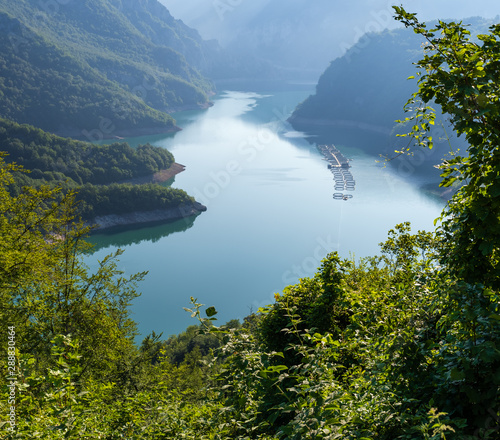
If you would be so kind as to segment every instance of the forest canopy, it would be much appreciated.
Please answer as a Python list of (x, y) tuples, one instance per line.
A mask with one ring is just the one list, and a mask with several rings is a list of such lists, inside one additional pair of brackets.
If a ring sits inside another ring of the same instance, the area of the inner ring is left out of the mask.
[(123, 214), (131, 212), (173, 208), (185, 203), (190, 203), (194, 200), (181, 190), (155, 184), (143, 185), (134, 185), (122, 182), (139, 177), (150, 176), (159, 171), (170, 168), (174, 162), (174, 157), (168, 150), (147, 144), (133, 148), (124, 142), (102, 145), (68, 139), (47, 133), (40, 129), (27, 125), (22, 125), (0, 118), (0, 149), (7, 153), (5, 161), (22, 166), (24, 171), (14, 171), (15, 181), (9, 187), (14, 194), (20, 194), (24, 186), (37, 188), (43, 185), (59, 186), (66, 192), (72, 190), (77, 190), (76, 199), (79, 203), (79, 213), (85, 220), (91, 220), (98, 216), (113, 214)]
[(92, 140), (144, 131), (168, 132), (175, 129), (174, 120), (168, 113), (180, 108), (199, 108), (208, 106), (208, 95), (212, 93), (213, 85), (199, 73), (198, 69), (185, 60), (203, 59), (209, 48), (194, 31), (172, 17), (165, 8), (156, 1), (132, 2), (124, 8), (121, 0), (39, 1), (17, 0), (0, 0), (0, 27), (5, 30), (0, 33), (0, 116), (21, 123), (28, 123), (52, 132)]

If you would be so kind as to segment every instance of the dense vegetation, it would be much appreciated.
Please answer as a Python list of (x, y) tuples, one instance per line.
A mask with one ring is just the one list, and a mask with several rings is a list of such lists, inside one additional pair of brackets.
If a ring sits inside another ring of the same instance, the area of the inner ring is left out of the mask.
[[(394, 121), (404, 118), (403, 108), (406, 98), (414, 92), (415, 83), (407, 78), (417, 75), (414, 63), (418, 61), (425, 39), (407, 29), (395, 29), (365, 35), (341, 57), (334, 60), (319, 79), (315, 94), (310, 96), (296, 108), (289, 120), (295, 129), (319, 136), (322, 143), (343, 142), (340, 132), (349, 130), (349, 138), (356, 137), (358, 145), (370, 154), (393, 157), (394, 150), (401, 148), (401, 141), (394, 134), (410, 130), (407, 126), (401, 126)], [(428, 151), (418, 155), (418, 160), (407, 159), (424, 173), (432, 172), (432, 168), (449, 150), (448, 140), (450, 137), (454, 148), (463, 147), (463, 142), (455, 137), (452, 129), (439, 114), (434, 130), (435, 144), (439, 151)], [(475, 34), (487, 32), (488, 26), (493, 22), (475, 17), (467, 20), (470, 31)], [(428, 164), (421, 167), (414, 163), (425, 158)]]
[(499, 231), (500, 213), (499, 108), (500, 24), (474, 44), (461, 24), (440, 22), (430, 31), (402, 8), (395, 7), (398, 18), (430, 42), (420, 63), (419, 89), (409, 102), (419, 102), (419, 112), (411, 117), (414, 137), (421, 148), (433, 147), (428, 131), (436, 116), (426, 104), (433, 99), (451, 116), (451, 123), (470, 143), (468, 158), (458, 156), (442, 165), (443, 186), (460, 179), (462, 186), (448, 205), (436, 231), (412, 233), (408, 223), (397, 224), (381, 247), (381, 255), (355, 262), (329, 253), (313, 278), (307, 278), (277, 294), (275, 303), (248, 317), (242, 325), (214, 326), (216, 311), (212, 306), (204, 311), (194, 298), (189, 311), (201, 324), (163, 342), (155, 333), (145, 338), (139, 348), (133, 344), (135, 329), (127, 308), (137, 295), (135, 288), (143, 273), (126, 278), (117, 269), (113, 255), (102, 261), (93, 275), (81, 262), (86, 230), (73, 221), (71, 193), (58, 202), (58, 189), (27, 189), (15, 196), (7, 191), (17, 167), (0, 161), (0, 322), (4, 323), (0, 343), (0, 364), (3, 370), (2, 428), (7, 438), (96, 439), (372, 439), (383, 440), (406, 439), (447, 440), (497, 439), (500, 431), (500, 246)]
[(290, 120), (295, 125), (309, 128), (315, 124), (337, 121), (368, 124), (381, 128), (392, 129), (395, 120), (401, 115), (405, 97), (412, 94), (414, 85), (406, 79), (416, 73), (412, 62), (417, 61), (422, 40), (404, 28), (365, 35), (362, 40), (347, 51), (345, 55), (333, 61), (319, 79), (315, 93), (298, 106)]
[(123, 184), (113, 184), (106, 186), (100, 186), (87, 184), (78, 189), (77, 199), (83, 202), (78, 212), (84, 219), (92, 219), (98, 216), (113, 214), (124, 214), (137, 211), (142, 212), (174, 208), (184, 204), (191, 204), (195, 200), (183, 190), (165, 187), (157, 184), (145, 184), (141, 185)]
[(204, 43), (196, 32), (172, 18), (166, 9), (155, 0), (138, 3), (122, 0), (97, 0), (38, 2), (23, 0), (16, 1), (0, 0), (0, 24), (3, 30), (0, 36), (0, 116), (22, 123), (29, 123), (49, 131), (94, 140), (140, 129), (147, 130), (167, 131), (174, 128), (174, 121), (166, 112), (182, 107), (197, 107), (207, 105), (212, 86), (199, 72), (186, 61), (185, 55), (192, 59), (204, 59)]
[(23, 186), (39, 187), (43, 185), (59, 186), (65, 190), (78, 190), (79, 214), (85, 219), (91, 219), (101, 215), (129, 213), (135, 211), (147, 211), (170, 208), (194, 201), (184, 191), (152, 184), (146, 185), (135, 185), (118, 182), (151, 175), (158, 171), (168, 169), (174, 162), (173, 155), (167, 150), (147, 144), (134, 149), (124, 142), (107, 145), (93, 144), (59, 137), (28, 125), (22, 125), (0, 118), (0, 148), (8, 154), (5, 160), (9, 163), (15, 162), (30, 173), (14, 172), (16, 182), (10, 186), (10, 191), (15, 194), (20, 194)]
[(172, 154), (167, 150), (147, 144), (134, 149), (124, 142), (107, 145), (91, 144), (53, 135), (28, 125), (20, 125), (4, 119), (0, 119), (0, 148), (8, 154), (8, 161), (16, 163), (31, 171), (30, 177), (36, 179), (54, 180), (54, 174), (61, 173), (66, 179), (70, 179), (78, 184), (90, 183), (95, 184), (105, 184), (150, 175), (160, 170), (169, 168), (175, 162)]

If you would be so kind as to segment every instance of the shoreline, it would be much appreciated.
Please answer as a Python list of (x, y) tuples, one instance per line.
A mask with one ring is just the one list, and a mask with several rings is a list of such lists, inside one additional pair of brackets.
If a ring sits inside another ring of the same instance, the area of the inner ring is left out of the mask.
[[(122, 214), (112, 214), (96, 217), (91, 221), (86, 223), (89, 225), (94, 225), (94, 230), (98, 231), (119, 226), (127, 226), (138, 225), (157, 222), (177, 220), (197, 215), (207, 210), (207, 207), (196, 201), (168, 209), (159, 209), (148, 211), (138, 211)], [(178, 174), (185, 171), (186, 166), (175, 162), (168, 169), (160, 170), (152, 175), (139, 177), (123, 181), (117, 183), (126, 183), (135, 185), (150, 184), (159, 184), (167, 181), (173, 178)]]
[[(173, 117), (172, 114), (184, 111), (199, 110), (205, 110), (210, 108), (214, 106), (214, 103), (211, 101), (207, 101), (206, 103), (197, 105), (187, 105), (168, 108), (168, 110), (165, 110), (165, 114), (166, 113)], [(217, 94), (215, 93), (214, 93), (210, 96), (214, 96)]]
[(196, 216), (207, 210), (207, 207), (196, 201), (189, 204), (184, 204), (173, 208), (161, 209), (143, 212), (139, 211), (123, 214), (113, 214), (97, 217), (87, 224), (93, 226), (93, 231), (100, 231), (119, 226), (126, 226), (146, 224), (156, 222), (170, 221), (184, 219), (189, 217)]
[[(56, 131), (49, 131), (58, 136), (86, 142), (98, 142), (104, 140), (114, 139), (118, 142), (129, 138), (153, 135), (175, 133), (183, 130), (177, 124), (174, 118), (174, 124), (168, 126), (138, 127), (123, 129), (116, 129), (112, 124), (103, 128), (100, 127), (93, 130), (88, 130), (72, 127), (63, 127)], [(215, 104), (211, 101), (205, 103), (196, 105), (188, 105), (169, 108), (168, 110), (162, 111), (173, 118), (172, 114), (179, 112), (193, 110), (207, 110)]]
[(161, 127), (139, 128), (128, 129), (106, 130), (106, 133), (102, 130), (96, 129), (85, 134), (83, 130), (71, 128), (63, 128), (52, 133), (61, 137), (73, 139), (78, 141), (89, 142), (100, 142), (100, 141), (113, 139), (117, 142), (123, 141), (127, 138), (152, 135), (175, 133), (183, 130), (179, 127), (175, 125), (168, 127)]

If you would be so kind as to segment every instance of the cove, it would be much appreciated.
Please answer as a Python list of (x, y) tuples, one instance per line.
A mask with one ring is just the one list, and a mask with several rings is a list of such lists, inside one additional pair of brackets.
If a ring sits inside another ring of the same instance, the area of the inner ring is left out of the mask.
[(175, 177), (172, 186), (184, 189), (207, 207), (207, 211), (197, 217), (165, 224), (115, 230), (92, 235), (90, 240), (97, 247), (87, 262), (91, 267), (118, 248), (125, 249), (118, 266), (128, 275), (145, 270), (150, 272), (138, 289), (142, 294), (132, 305), (132, 318), (137, 322), (142, 337), (153, 331), (167, 336), (181, 332), (189, 325), (196, 324), (182, 308), (188, 306), (191, 295), (208, 306), (216, 306), (220, 324), (234, 318), (240, 319), (274, 301), (274, 294), (303, 277), (312, 276), (328, 252), (337, 251), (344, 257), (358, 258), (378, 253), (378, 244), (386, 239), (387, 231), (403, 221), (411, 221), (413, 229), (433, 230), (433, 220), (439, 216), (444, 202), (421, 191), (405, 176), (378, 163), (361, 149), (357, 139), (350, 141), (332, 132), (331, 140), (350, 161), (352, 174), (356, 184), (352, 200), (333, 200), (334, 179), (317, 147), (306, 140), (306, 134), (293, 131), (286, 121), (296, 105), (309, 96), (310, 90), (282, 90), (274, 92), (223, 92), (214, 101), (214, 106), (206, 110), (184, 112), (174, 115), (183, 130), (173, 134), (126, 139), (132, 145), (149, 142), (169, 149), (186, 170)]

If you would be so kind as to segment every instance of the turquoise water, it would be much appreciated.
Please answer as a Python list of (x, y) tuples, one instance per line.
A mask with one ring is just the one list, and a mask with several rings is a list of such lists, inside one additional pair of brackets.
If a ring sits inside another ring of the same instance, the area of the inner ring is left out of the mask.
[[(131, 144), (149, 142), (169, 149), (175, 155), (176, 161), (186, 166), (186, 171), (176, 176), (173, 186), (184, 189), (209, 209), (194, 219), (93, 235), (91, 240), (98, 247), (90, 260), (101, 259), (118, 247), (126, 250), (120, 261), (120, 268), (128, 274), (148, 270), (149, 274), (139, 288), (143, 295), (132, 304), (133, 318), (138, 322), (140, 333), (162, 332), (167, 336), (181, 331), (194, 322), (184, 310), (192, 295), (202, 303), (218, 308), (220, 321), (243, 317), (274, 300), (272, 295), (302, 277), (313, 275), (321, 260), (328, 252), (337, 251), (344, 257), (361, 257), (378, 253), (378, 243), (384, 240), (388, 230), (403, 221), (411, 221), (415, 229), (432, 229), (444, 202), (430, 198), (397, 172), (384, 168), (355, 145), (336, 145), (351, 161), (356, 188), (350, 201), (333, 201), (334, 182), (326, 163), (315, 147), (309, 144), (302, 133), (294, 132), (285, 121), (297, 104), (309, 94), (306, 90), (265, 94), (225, 92), (218, 96), (213, 107), (203, 111), (185, 112), (175, 115), (183, 131), (174, 134), (128, 139)], [(331, 142), (336, 144), (334, 132)]]

